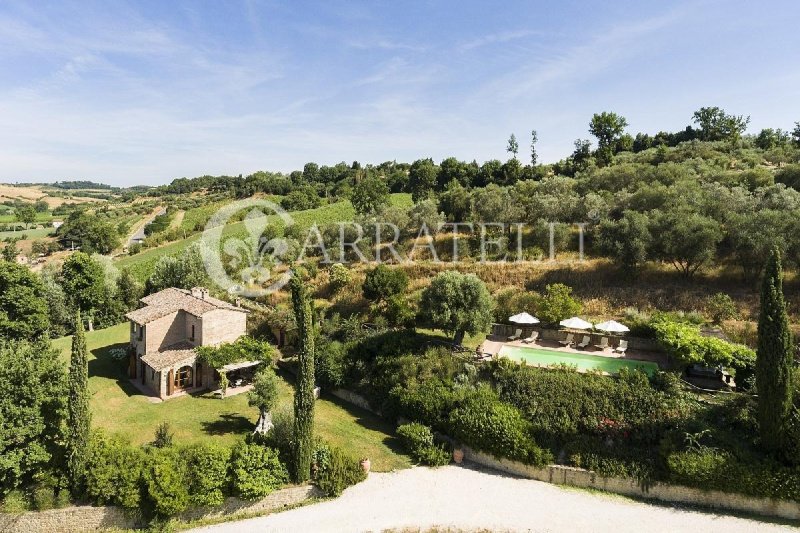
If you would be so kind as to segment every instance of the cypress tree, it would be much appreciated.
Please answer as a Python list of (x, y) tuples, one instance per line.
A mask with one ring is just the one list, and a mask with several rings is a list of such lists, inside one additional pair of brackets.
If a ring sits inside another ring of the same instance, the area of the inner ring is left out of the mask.
[(88, 356), (84, 329), (79, 310), (75, 317), (75, 331), (72, 341), (72, 346), (68, 380), (68, 416), (66, 433), (67, 457), (67, 467), (71, 488), (74, 496), (79, 497), (83, 493), (86, 471), (86, 457), (89, 439), (91, 415), (89, 405), (88, 380)]
[(294, 272), (290, 284), (294, 313), (300, 337), (300, 351), (298, 361), (298, 374), (294, 399), (294, 411), (295, 415), (294, 430), (294, 455), (291, 467), (293, 480), (298, 484), (309, 479), (313, 450), (314, 392), (314, 377), (315, 371), (313, 327), (311, 302), (305, 286), (298, 273)]
[(758, 395), (758, 415), (762, 445), (769, 451), (777, 451), (781, 447), (786, 424), (792, 404), (791, 368), (792, 364), (792, 343), (782, 286), (783, 276), (779, 249), (774, 248), (768, 260), (762, 286), (758, 330), (758, 340), (756, 366), (756, 383)]

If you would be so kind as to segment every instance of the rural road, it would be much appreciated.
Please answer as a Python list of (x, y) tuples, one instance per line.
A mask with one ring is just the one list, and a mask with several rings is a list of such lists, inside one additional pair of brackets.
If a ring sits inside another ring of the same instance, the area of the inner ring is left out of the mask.
[(636, 533), (723, 531), (729, 533), (797, 531), (794, 527), (700, 511), (644, 503), (617, 496), (567, 488), (536, 481), (511, 477), (488, 471), (448, 465), (439, 469), (415, 468), (384, 474), (372, 473), (367, 481), (346, 490), (341, 498), (261, 517), (200, 528), (192, 531), (211, 533), (282, 532), (352, 532), (394, 530), (424, 531), (435, 526), (463, 531), (593, 532)]

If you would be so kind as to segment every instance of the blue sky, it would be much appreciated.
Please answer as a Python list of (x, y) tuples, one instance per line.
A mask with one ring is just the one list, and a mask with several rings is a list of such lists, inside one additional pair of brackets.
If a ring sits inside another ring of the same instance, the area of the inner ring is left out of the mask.
[(478, 2), (260, 2), (256, 1), (36, 2), (3, 0), (0, 13), (0, 182), (92, 179), (118, 185), (165, 183), (176, 177), (209, 174), (247, 174), (260, 169), (291, 171), (306, 163), (409, 161), (419, 158), (506, 159), (505, 142), (515, 131), (525, 160), (530, 129), (538, 129), (541, 160), (548, 163), (570, 154), (574, 138), (590, 138), (586, 128), (592, 113), (610, 109), (626, 116), (630, 132), (683, 129), (696, 108), (713, 104), (752, 117), (750, 132), (766, 127), (790, 128), (800, 117), (800, 3), (792, 1), (760, 2), (649, 2)]

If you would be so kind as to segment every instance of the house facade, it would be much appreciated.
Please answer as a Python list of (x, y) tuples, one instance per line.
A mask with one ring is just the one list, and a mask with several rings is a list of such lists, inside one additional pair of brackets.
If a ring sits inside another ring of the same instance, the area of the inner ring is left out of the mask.
[(246, 309), (209, 296), (208, 289), (197, 287), (190, 290), (169, 288), (142, 298), (138, 309), (127, 314), (126, 318), (130, 321), (130, 335), (131, 353), (129, 363), (129, 375), (164, 400), (178, 394), (210, 388), (216, 386), (218, 378), (212, 368), (198, 360), (195, 348), (201, 346), (213, 346), (234, 341), (246, 333)]

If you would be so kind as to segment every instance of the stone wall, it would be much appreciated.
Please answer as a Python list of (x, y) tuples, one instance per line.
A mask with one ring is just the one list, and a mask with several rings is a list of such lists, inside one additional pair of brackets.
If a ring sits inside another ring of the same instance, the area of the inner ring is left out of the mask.
[(347, 402), (378, 415), (382, 416), (380, 412), (370, 406), (370, 404), (367, 399), (355, 393), (345, 389), (334, 389), (329, 391), (330, 394)]
[[(476, 464), (522, 477), (556, 484), (595, 489), (633, 497), (716, 508), (793, 520), (800, 520), (800, 502), (768, 499), (718, 491), (705, 491), (701, 489), (663, 483), (655, 483), (643, 488), (637, 481), (629, 478), (619, 478), (603, 477), (589, 470), (559, 465), (550, 465), (546, 467), (537, 467), (505, 459), (500, 459), (462, 445), (465, 459)], [(338, 389), (330, 392), (337, 397), (377, 414), (366, 399), (356, 393), (343, 389)], [(407, 423), (407, 420), (399, 419), (398, 424)], [(453, 442), (453, 438), (443, 435), (448, 441)]]
[(144, 333), (145, 353), (153, 353), (178, 342), (185, 340), (185, 320), (179, 314), (184, 311), (177, 311), (168, 315), (151, 321), (146, 324)]
[[(523, 338), (527, 337), (534, 331), (538, 332), (541, 339), (548, 341), (556, 342), (565, 339), (566, 335), (563, 330), (551, 328), (546, 328), (539, 325), (522, 325), (492, 324), (492, 329), (491, 334), (496, 336), (507, 337), (513, 335), (517, 329), (521, 329)], [(637, 337), (626, 336), (621, 337), (628, 341), (628, 347), (632, 350), (664, 353), (663, 349), (655, 340)], [(618, 342), (617, 337), (599, 333), (584, 333), (576, 332), (574, 335), (576, 340), (580, 340), (584, 334), (589, 334), (592, 344), (599, 344), (601, 337), (609, 337), (611, 346), (616, 346)]]
[[(32, 533), (73, 533), (95, 531), (105, 529), (133, 529), (144, 526), (134, 516), (126, 514), (121, 508), (106, 506), (102, 507), (76, 506), (62, 509), (16, 514), (0, 514), (0, 532), (5, 533), (19, 532)], [(185, 512), (177, 518), (183, 521), (190, 521), (204, 519), (219, 520), (275, 512), (301, 503), (311, 498), (323, 496), (322, 492), (314, 485), (300, 485), (279, 490), (256, 502), (243, 501), (237, 498), (228, 498), (223, 505), (216, 507), (195, 509)]]
[(546, 467), (536, 467), (505, 459), (499, 459), (463, 446), (464, 456), (466, 460), (477, 464), (519, 476), (555, 484), (595, 489), (638, 498), (653, 499), (666, 502), (688, 504), (782, 518), (792, 520), (800, 520), (800, 503), (797, 502), (754, 497), (739, 494), (716, 491), (706, 491), (696, 488), (660, 483), (656, 483), (643, 487), (635, 480), (627, 478), (604, 477), (583, 469), (557, 465), (550, 465)]
[(247, 332), (246, 325), (247, 314), (241, 311), (237, 311), (224, 309), (215, 309), (203, 314), (202, 321), (202, 333), (201, 344), (205, 346), (209, 345), (214, 346), (223, 343), (235, 341)]

